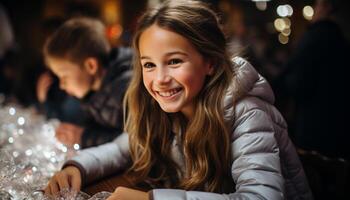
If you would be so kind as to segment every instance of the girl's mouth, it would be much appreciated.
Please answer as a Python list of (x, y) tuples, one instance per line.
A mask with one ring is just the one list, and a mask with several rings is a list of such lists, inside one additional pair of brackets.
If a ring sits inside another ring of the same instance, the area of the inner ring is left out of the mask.
[(170, 98), (174, 96), (180, 92), (181, 90), (182, 92), (182, 88), (175, 88), (170, 90), (164, 91), (156, 91), (157, 94), (162, 97), (166, 98)]

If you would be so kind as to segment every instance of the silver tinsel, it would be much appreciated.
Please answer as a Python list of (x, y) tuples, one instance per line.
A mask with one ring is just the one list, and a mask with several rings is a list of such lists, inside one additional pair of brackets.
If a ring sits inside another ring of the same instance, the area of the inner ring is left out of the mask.
[(84, 193), (67, 190), (62, 190), (58, 196), (52, 197), (44, 196), (41, 191), (45, 188), (50, 178), (55, 172), (59, 171), (65, 161), (76, 154), (79, 149), (79, 145), (74, 145), (74, 148), (69, 148), (56, 140), (55, 135), (55, 127), (60, 123), (56, 120), (46, 121), (44, 117), (36, 113), (34, 109), (22, 109), (15, 106), (0, 107), (0, 200), (68, 200), (105, 199), (111, 194), (107, 192), (99, 193), (92, 197)]

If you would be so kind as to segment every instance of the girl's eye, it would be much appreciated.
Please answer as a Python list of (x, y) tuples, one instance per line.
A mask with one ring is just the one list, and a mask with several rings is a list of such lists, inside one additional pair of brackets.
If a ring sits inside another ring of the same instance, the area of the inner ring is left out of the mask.
[(151, 68), (155, 66), (153, 63), (148, 62), (142, 65), (144, 66), (142, 67), (147, 68)]
[(171, 59), (168, 64), (170, 65), (174, 65), (182, 63), (182, 60), (178, 59)]

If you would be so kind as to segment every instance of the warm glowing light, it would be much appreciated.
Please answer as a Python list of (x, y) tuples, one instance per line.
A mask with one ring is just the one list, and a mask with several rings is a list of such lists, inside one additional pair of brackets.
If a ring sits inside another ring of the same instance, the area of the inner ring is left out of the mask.
[(314, 11), (312, 7), (310, 6), (305, 6), (303, 9), (303, 14), (304, 18), (308, 20), (312, 20), (314, 13)]
[(120, 10), (119, 6), (115, 1), (111, 0), (108, 0), (104, 2), (103, 9), (103, 15), (104, 19), (107, 24), (112, 24), (120, 21), (120, 15), (119, 10)]
[(121, 36), (123, 29), (120, 24), (116, 24), (112, 25), (107, 28), (107, 32), (108, 38), (113, 39), (117, 39)]
[(287, 29), (291, 27), (291, 22), (289, 18), (283, 18), (284, 23), (285, 25), (285, 29)]
[(264, 1), (258, 1), (255, 3), (258, 10), (265, 11), (267, 8), (267, 3)]
[(278, 35), (278, 39), (281, 44), (287, 44), (289, 40), (289, 38), (281, 33)]
[(277, 18), (274, 22), (274, 26), (276, 30), (280, 32), (286, 28), (286, 26), (285, 21), (281, 18)]
[(285, 36), (289, 36), (291, 33), (291, 29), (289, 28), (287, 28), (283, 30), (282, 31), (281, 33)]
[(291, 16), (293, 13), (293, 9), (290, 5), (286, 4), (287, 5), (281, 5), (277, 7), (277, 13), (280, 17), (284, 17)]

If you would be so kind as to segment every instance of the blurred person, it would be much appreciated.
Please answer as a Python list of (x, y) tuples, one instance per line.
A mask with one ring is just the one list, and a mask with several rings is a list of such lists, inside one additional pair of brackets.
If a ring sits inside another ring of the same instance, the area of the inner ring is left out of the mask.
[(341, 30), (332, 16), (337, 8), (334, 0), (317, 0), (315, 3), (315, 14), (312, 23), (308, 28), (293, 53), (288, 60), (286, 70), (279, 80), (286, 86), (285, 88), (290, 94), (295, 101), (296, 106), (295, 127), (295, 132), (292, 136), (298, 146), (308, 150), (315, 150), (326, 155), (336, 157), (350, 158), (350, 149), (346, 146), (350, 138), (349, 129), (347, 125), (347, 118), (349, 110), (349, 98), (345, 91), (348, 90), (349, 83), (347, 79), (349, 68), (349, 62), (347, 58), (350, 54), (348, 41), (344, 37)]
[[(111, 49), (105, 34), (105, 27), (100, 21), (90, 18), (74, 18), (67, 21), (52, 34), (47, 40), (44, 47), (44, 55), (48, 68), (58, 77), (60, 87), (64, 91), (80, 100), (86, 119), (82, 126), (69, 123), (61, 123), (56, 130), (56, 137), (63, 143), (68, 145), (79, 144), (84, 148), (101, 144), (112, 140), (120, 134), (123, 128), (123, 117), (122, 102), (126, 88), (130, 78), (130, 70), (132, 51), (127, 48), (119, 48)], [(50, 84), (50, 80), (43, 76), (42, 84), (43, 90), (47, 90), (46, 86)]]
[[(49, 119), (53, 118), (58, 119), (63, 122), (66, 122), (83, 125), (82, 124), (84, 120), (84, 113), (81, 108), (80, 101), (76, 98), (69, 95), (59, 88), (59, 81), (57, 77), (49, 70), (43, 61), (43, 58), (40, 58), (36, 64), (37, 73), (36, 82), (36, 97), (37, 101), (35, 105), (38, 111), (43, 114)], [(64, 19), (60, 17), (50, 17), (45, 19), (42, 24), (43, 32), (46, 38), (52, 34), (57, 28), (63, 24)]]
[(337, 23), (335, 17), (340, 6), (346, 6), (335, 0), (317, 0), (314, 6), (315, 14), (312, 22), (300, 40), (296, 48), (290, 57), (286, 65), (286, 70), (274, 85), (282, 92), (290, 96), (292, 105), (295, 107), (295, 112), (289, 123), (291, 127), (291, 137), (298, 148), (312, 188), (316, 199), (348, 199), (349, 177), (349, 172), (350, 148), (348, 147), (350, 136), (348, 121), (350, 99), (347, 93), (349, 90), (349, 61), (350, 49), (349, 45)]

